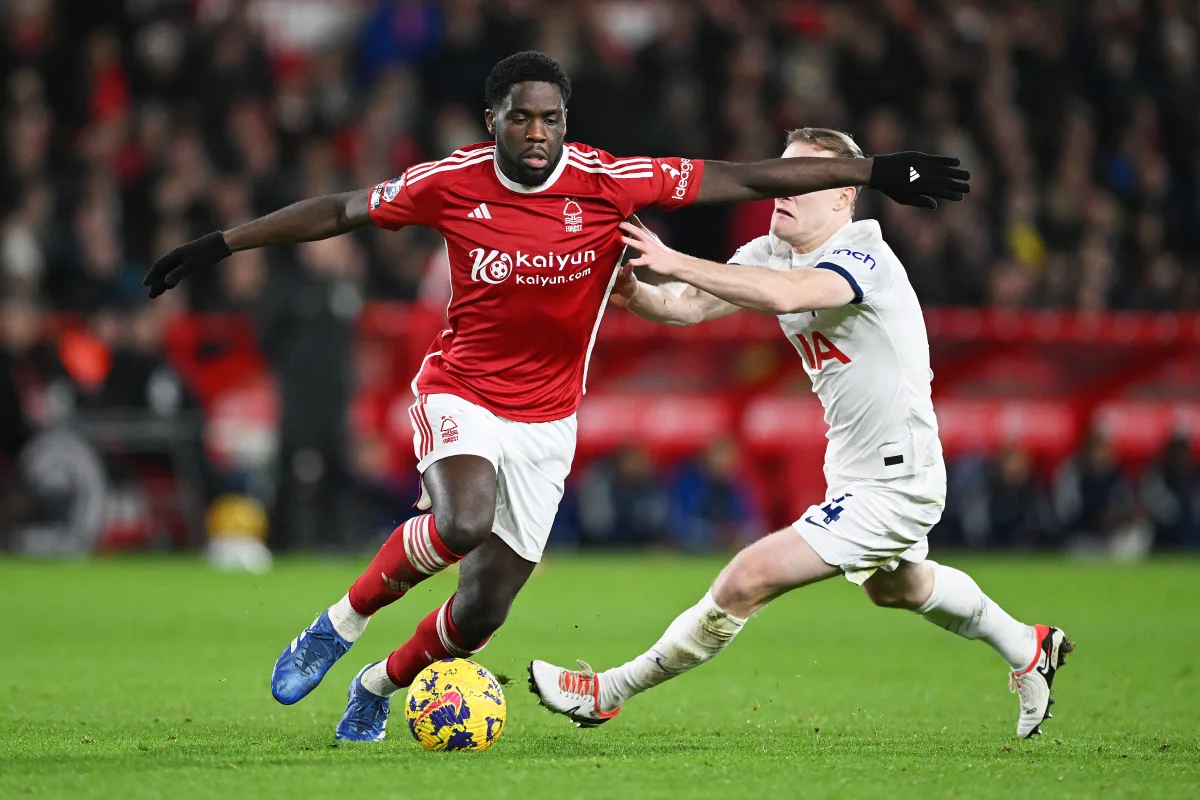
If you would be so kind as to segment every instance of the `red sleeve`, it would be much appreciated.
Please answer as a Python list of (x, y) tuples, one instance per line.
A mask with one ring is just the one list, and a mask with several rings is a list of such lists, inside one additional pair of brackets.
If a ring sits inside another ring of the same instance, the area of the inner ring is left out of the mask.
[(390, 230), (397, 230), (408, 225), (435, 227), (441, 200), (441, 193), (437, 191), (437, 178), (426, 180), (421, 170), (429, 165), (418, 165), (407, 170), (404, 175), (376, 185), (371, 192), (368, 209), (371, 220), (378, 227)]
[(655, 206), (668, 210), (674, 210), (692, 204), (697, 197), (704, 167), (704, 161), (673, 157), (669, 158), (651, 158), (651, 175), (643, 179), (615, 181), (622, 192), (621, 202), (629, 205), (628, 214), (646, 207)]

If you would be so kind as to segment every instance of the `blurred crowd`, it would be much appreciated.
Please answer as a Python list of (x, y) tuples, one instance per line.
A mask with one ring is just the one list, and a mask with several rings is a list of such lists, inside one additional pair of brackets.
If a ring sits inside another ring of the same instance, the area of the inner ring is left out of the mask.
[(1136, 470), (1118, 460), (1110, 441), (1099, 431), (1094, 431), (1071, 458), (1047, 474), (1021, 448), (1007, 448), (992, 457), (963, 458), (950, 462), (947, 511), (931, 538), (946, 545), (974, 549), (1054, 549), (1085, 555), (1139, 558), (1151, 550), (1200, 550), (1200, 472), (1191, 453), (1190, 436), (1173, 437), (1155, 461)]
[[(1098, 0), (1082, 3), (957, 0), (564, 0), (11, 0), (0, 5), (0, 59), (3, 150), (0, 159), (0, 407), (0, 464), (12, 464), (31, 435), (80, 409), (188, 410), (196, 403), (162, 355), (162, 326), (181, 310), (249, 312), (283, 391), (279, 496), (288, 498), (288, 476), (313, 475), (336, 482), (357, 468), (341, 431), (355, 380), (346, 351), (362, 303), (378, 298), (444, 305), (448, 288), (441, 240), (428, 230), (369, 231), (314, 245), (240, 253), (152, 304), (144, 303), (140, 280), (151, 261), (177, 244), (310, 196), (370, 185), (485, 136), (481, 88), (492, 63), (518, 49), (537, 48), (562, 61), (574, 81), (569, 137), (623, 155), (676, 155), (744, 161), (776, 156), (787, 128), (812, 124), (849, 130), (869, 153), (912, 148), (958, 155), (974, 175), (970, 201), (930, 214), (865, 196), (858, 214), (879, 218), (925, 304), (1166, 309), (1200, 309), (1200, 6), (1179, 0)], [(634, 534), (687, 546), (725, 532), (727, 514), (754, 516), (747, 496), (710, 491), (703, 466), (642, 485), (638, 456), (629, 451), (587, 474), (565, 536), (601, 540)], [(1073, 491), (1021, 494), (1019, 458), (966, 470), (953, 530), (965, 542), (1060, 528), (1096, 491), (1108, 502), (1154, 494), (1095, 483), (1083, 459)], [(719, 260), (767, 227), (769, 202), (646, 216), (676, 247)], [(85, 329), (48, 345), (39, 332), (55, 311), (81, 315)], [(1056, 507), (1056, 523), (1048, 528), (1042, 508)]]
[[(1047, 467), (1015, 445), (993, 455), (979, 454), (949, 461), (947, 509), (930, 537), (934, 546), (968, 550), (1055, 551), (1087, 556), (1136, 559), (1154, 551), (1200, 551), (1200, 467), (1192, 456), (1190, 437), (1175, 437), (1152, 463), (1135, 467), (1120, 462), (1104, 433), (1095, 430), (1069, 460)], [(771, 487), (772, 475), (755, 475), (755, 466), (745, 462), (733, 441), (721, 439), (710, 445), (699, 457), (657, 468), (649, 453), (633, 445), (590, 465), (570, 484), (551, 544), (616, 547), (650, 545), (693, 551), (735, 548), (754, 540), (780, 520), (769, 520), (764, 496)], [(819, 495), (802, 499), (819, 504)]]
[[(146, 264), (180, 241), (314, 194), (363, 187), (486, 136), (482, 123), (482, 82), (494, 61), (521, 48), (538, 48), (563, 61), (574, 81), (569, 136), (621, 154), (672, 154), (751, 161), (777, 155), (788, 127), (819, 125), (847, 129), (872, 153), (915, 147), (959, 155), (975, 175), (971, 202), (931, 215), (868, 198), (860, 213), (879, 217), (928, 303), (1164, 308), (1200, 306), (1200, 97), (1197, 5), (1173, 0), (1098, 0), (1088, 3), (881, 0), (852, 2), (697, 0), (443, 0), (12, 0), (4, 5), (0, 41), (5, 125), (0, 292), (47, 307), (90, 313), (135, 301)], [(355, 237), (334, 258), (369, 297), (441, 299), (445, 291), (436, 238), (417, 230)], [(723, 258), (766, 224), (762, 204), (680, 213), (661, 223), (678, 243), (707, 257)], [(270, 269), (295, 253), (238, 254), (217, 274), (188, 288), (187, 303), (197, 309), (246, 308), (267, 291)]]

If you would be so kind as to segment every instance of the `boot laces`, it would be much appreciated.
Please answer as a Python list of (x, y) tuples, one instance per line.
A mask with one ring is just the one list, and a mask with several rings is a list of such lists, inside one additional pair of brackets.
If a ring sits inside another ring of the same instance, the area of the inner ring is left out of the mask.
[(594, 698), (598, 695), (597, 687), (596, 674), (586, 662), (579, 660), (577, 662), (583, 670), (575, 671), (563, 670), (559, 676), (559, 688), (566, 693)]

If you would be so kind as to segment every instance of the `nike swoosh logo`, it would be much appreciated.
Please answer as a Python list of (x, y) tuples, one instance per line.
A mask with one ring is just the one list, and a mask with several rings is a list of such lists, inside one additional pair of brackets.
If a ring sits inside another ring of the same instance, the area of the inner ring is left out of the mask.
[(815, 522), (809, 517), (805, 517), (804, 521), (810, 524), (827, 531), (830, 530), (825, 526)]
[(686, 669), (675, 670), (667, 667), (662, 663), (662, 656), (655, 656), (654, 662), (658, 667), (661, 670), (665, 673), (671, 675), (680, 675), (687, 671)]
[(1049, 681), (1056, 670), (1057, 665), (1053, 656), (1054, 652), (1053, 643), (1053, 633), (1051, 633), (1044, 642), (1041, 648), (1039, 648), (1039, 662), (1043, 661), (1046, 663), (1038, 663), (1035, 668), (1036, 671)]

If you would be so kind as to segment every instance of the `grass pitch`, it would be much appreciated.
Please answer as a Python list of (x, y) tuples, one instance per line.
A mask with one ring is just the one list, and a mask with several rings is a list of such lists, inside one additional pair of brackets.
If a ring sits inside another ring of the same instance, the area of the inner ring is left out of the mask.
[(366, 561), (286, 561), (265, 577), (218, 574), (197, 561), (128, 559), (59, 564), (0, 561), (0, 609), (6, 647), (0, 662), (0, 797), (505, 797), (534, 798), (947, 797), (1200, 797), (1200, 611), (1197, 606), (1200, 561), (1177, 561), (1128, 566), (1016, 560), (956, 561), (1016, 617), (1063, 626), (1079, 646), (1058, 678), (1056, 714), (1041, 739), (1015, 740), (1016, 699), (1005, 691), (1006, 668), (984, 644), (960, 640), (904, 612), (875, 609), (848, 583), (839, 579), (786, 596), (753, 620), (727, 653), (704, 667), (631, 702), (620, 717), (597, 731), (579, 731), (539, 708), (526, 690), (524, 664), (534, 656), (567, 663), (580, 656), (602, 670), (647, 648), (677, 613), (700, 597), (721, 561), (651, 556), (621, 558), (549, 558), (518, 600), (509, 622), (478, 660), (508, 678), (508, 726), (500, 743), (484, 754), (426, 754), (411, 739), (397, 708), (387, 742), (377, 745), (334, 745), (332, 734), (352, 675), (406, 639), (418, 619), (450, 593), (453, 577), (441, 575), (384, 612), (314, 694), (294, 707), (281, 707), (269, 696), (268, 679), (275, 656), (324, 606), (338, 598)]

